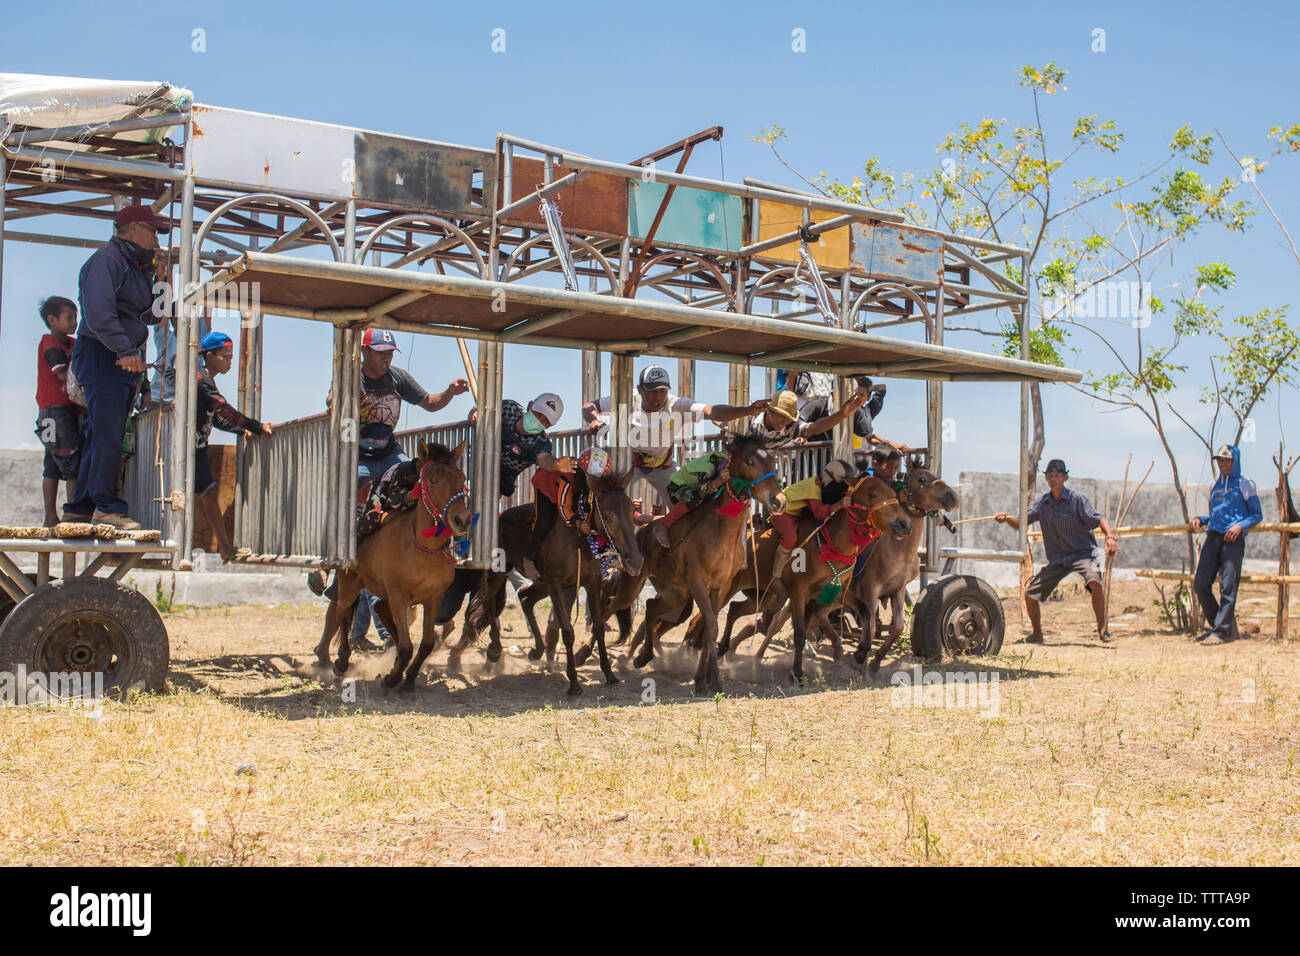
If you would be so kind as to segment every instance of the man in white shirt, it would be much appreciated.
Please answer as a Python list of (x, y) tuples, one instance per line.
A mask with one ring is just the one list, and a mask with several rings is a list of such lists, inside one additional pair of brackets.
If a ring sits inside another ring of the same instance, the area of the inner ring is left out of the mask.
[[(624, 422), (614, 421), (615, 434), (610, 444), (626, 443), (633, 451), (634, 480), (645, 479), (658, 491), (660, 503), (667, 507), (671, 504), (667, 492), (668, 482), (677, 467), (673, 454), (674, 446), (687, 438), (692, 425), (706, 418), (718, 425), (766, 410), (768, 399), (760, 399), (747, 406), (711, 405), (697, 402), (692, 398), (673, 395), (670, 390), (670, 378), (667, 370), (659, 366), (649, 366), (641, 371), (638, 381), (638, 397)], [(583, 409), (584, 419), (593, 430), (598, 430), (606, 424), (600, 416), (612, 413), (611, 397), (604, 396), (594, 403), (587, 403)]]

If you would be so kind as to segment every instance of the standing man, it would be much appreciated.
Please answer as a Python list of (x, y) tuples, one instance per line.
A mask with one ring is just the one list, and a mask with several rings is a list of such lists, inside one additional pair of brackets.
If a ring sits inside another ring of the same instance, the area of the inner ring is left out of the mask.
[[(1237, 446), (1224, 444), (1213, 456), (1220, 472), (1210, 492), (1210, 514), (1193, 518), (1191, 525), (1193, 531), (1206, 530), (1206, 540), (1201, 550), (1193, 585), (1210, 627), (1198, 641), (1203, 646), (1219, 645), (1236, 636), (1235, 601), (1244, 555), (1247, 531), (1263, 519), (1255, 483), (1241, 475), (1240, 452)], [(1219, 601), (1214, 598), (1213, 585), (1217, 576), (1220, 584)]]
[[(1105, 601), (1093, 530), (1100, 526), (1105, 536), (1106, 553), (1112, 555), (1118, 552), (1117, 539), (1105, 518), (1098, 513), (1086, 496), (1064, 487), (1069, 474), (1062, 459), (1051, 459), (1044, 473), (1050, 490), (1031, 505), (1027, 518), (1029, 524), (1040, 523), (1048, 563), (1031, 579), (1024, 592), (1032, 633), (1026, 640), (1031, 643), (1043, 643), (1040, 604), (1067, 575), (1078, 572), (1083, 578), (1090, 593), (1099, 638), (1104, 642), (1111, 641), (1105, 617)], [(995, 520), (1019, 530), (1019, 519), (1004, 512), (995, 515)]]
[(127, 505), (118, 492), (124, 434), (144, 369), (144, 345), (149, 327), (160, 320), (153, 312), (153, 283), (159, 276), (155, 260), (159, 234), (170, 228), (145, 205), (124, 206), (115, 216), (116, 234), (83, 265), (79, 278), (81, 322), (70, 362), (72, 373), (86, 395), (85, 440), (76, 482), (77, 498), (64, 506), (64, 520), (109, 524), (121, 530), (136, 530), (141, 526), (127, 514)]
[[(747, 406), (711, 405), (697, 402), (692, 398), (671, 394), (669, 372), (661, 366), (647, 366), (640, 374), (638, 381), (638, 399), (625, 422), (615, 422), (616, 434), (612, 441), (627, 441), (633, 452), (634, 480), (645, 479), (658, 491), (660, 504), (666, 508), (672, 506), (668, 494), (668, 482), (678, 467), (673, 460), (674, 445), (682, 438), (687, 424), (706, 418), (718, 425), (765, 410), (770, 402), (762, 398)], [(587, 403), (583, 408), (584, 420), (594, 432), (604, 426), (600, 416), (612, 412), (611, 397), (603, 396), (595, 403)]]

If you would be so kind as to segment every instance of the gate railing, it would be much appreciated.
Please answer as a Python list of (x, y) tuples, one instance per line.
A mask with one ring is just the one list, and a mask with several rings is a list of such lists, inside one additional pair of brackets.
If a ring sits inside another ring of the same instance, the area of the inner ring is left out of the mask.
[(327, 513), (331, 497), (327, 489), (329, 470), (329, 414), (323, 413), (277, 424), (273, 435), (241, 440), (236, 497), (238, 546), (248, 547), (256, 556), (273, 556), (306, 563), (316, 563), (332, 553), (326, 533)]
[(164, 514), (167, 479), (167, 461), (171, 444), (172, 408), (170, 404), (155, 407), (137, 414), (134, 419), (135, 441), (135, 452), (124, 464), (123, 497), (128, 502), (128, 513), (147, 530), (165, 531)]

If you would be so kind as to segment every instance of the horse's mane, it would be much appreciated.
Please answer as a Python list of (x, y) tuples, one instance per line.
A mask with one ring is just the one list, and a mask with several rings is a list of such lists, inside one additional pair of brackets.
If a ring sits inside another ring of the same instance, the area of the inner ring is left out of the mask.
[(764, 450), (765, 447), (762, 439), (756, 434), (748, 433), (734, 435), (724, 446), (729, 453), (735, 453), (740, 451), (747, 450), (746, 446), (752, 446), (753, 450)]

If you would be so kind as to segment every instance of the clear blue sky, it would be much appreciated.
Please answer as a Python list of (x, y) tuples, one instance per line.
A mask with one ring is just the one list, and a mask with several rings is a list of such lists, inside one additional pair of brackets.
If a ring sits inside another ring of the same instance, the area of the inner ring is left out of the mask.
[[(713, 124), (725, 126), (724, 142), (698, 148), (690, 171), (737, 180), (746, 175), (795, 184), (753, 135), (774, 122), (790, 131), (783, 152), (798, 168), (850, 178), (870, 154), (898, 169), (931, 169), (937, 143), (963, 120), (1027, 118), (1028, 100), (1016, 83), (1019, 66), (1053, 61), (1069, 71), (1068, 90), (1051, 100), (1052, 119), (1064, 132), (1081, 113), (1113, 118), (1128, 139), (1118, 159), (1089, 159), (1079, 172), (1130, 177), (1159, 159), (1171, 133), (1184, 122), (1203, 132), (1216, 122), (1238, 152), (1262, 153), (1267, 129), (1300, 121), (1293, 101), (1300, 77), (1293, 45), (1300, 19), (1291, 3), (1233, 9), (1210, 3), (1052, 5), (991, 3), (907, 5), (751, 3), (565, 4), (140, 4), (130, 9), (76, 2), (61, 4), (55, 18), (40, 4), (7, 10), (5, 71), (167, 81), (190, 88), (201, 102), (486, 147), (501, 130), (614, 160), (626, 160)], [(0, 378), (0, 447), (32, 447), (36, 304), (51, 292), (73, 296), (83, 252), (10, 243), (5, 250)], [(1151, 480), (1167, 480), (1167, 468), (1145, 423), (1132, 414), (1113, 415), (1061, 385), (1046, 389), (1048, 455), (1065, 457), (1079, 476), (1119, 477), (1127, 454), (1157, 463)], [(1211, 231), (1183, 250), (1157, 283), (1173, 281), (1199, 261), (1229, 260), (1238, 271), (1239, 285), (1225, 300), (1229, 310), (1250, 311), (1294, 300), (1300, 272), (1271, 222), (1259, 217), (1244, 238)], [(328, 329), (274, 317), (268, 323), (264, 409), (269, 420), (282, 420), (319, 410), (329, 381)], [(959, 385), (945, 390), (957, 440), (946, 445), (945, 472), (1015, 468), (1016, 385)], [(507, 395), (523, 398), (553, 388), (569, 402), (564, 425), (577, 423), (578, 355), (512, 347), (507, 354)], [(401, 358), (426, 388), (440, 388), (461, 369), (454, 343), (442, 338), (402, 336)], [(1298, 396), (1291, 387), (1258, 412), (1256, 445), (1246, 447), (1246, 470), (1271, 486), (1269, 459)], [(917, 444), (923, 441), (922, 385), (896, 381), (878, 427), (884, 434)], [(1300, 232), (1300, 156), (1278, 162), (1261, 182), (1294, 231)], [(1210, 475), (1197, 444), (1175, 433), (1185, 472), (1194, 481)], [(698, 398), (725, 400), (726, 368), (700, 367)], [(468, 398), (435, 416), (411, 412), (405, 425), (462, 417)], [(1099, 368), (1103, 357), (1089, 346), (1071, 364)], [(505, 28), (507, 52), (491, 53), (491, 30)], [(206, 30), (206, 53), (191, 52), (192, 29)], [(791, 31), (805, 30), (807, 53), (791, 52)], [(1106, 53), (1091, 52), (1093, 29), (1106, 30)], [(949, 343), (985, 350), (988, 341), (970, 336)], [(82, 223), (59, 222), (62, 231), (93, 236)], [(1213, 170), (1221, 177), (1233, 170), (1222, 154)], [(1188, 353), (1194, 372), (1204, 370), (1204, 354)], [(1300, 427), (1291, 425), (1285, 437), (1300, 443)]]

